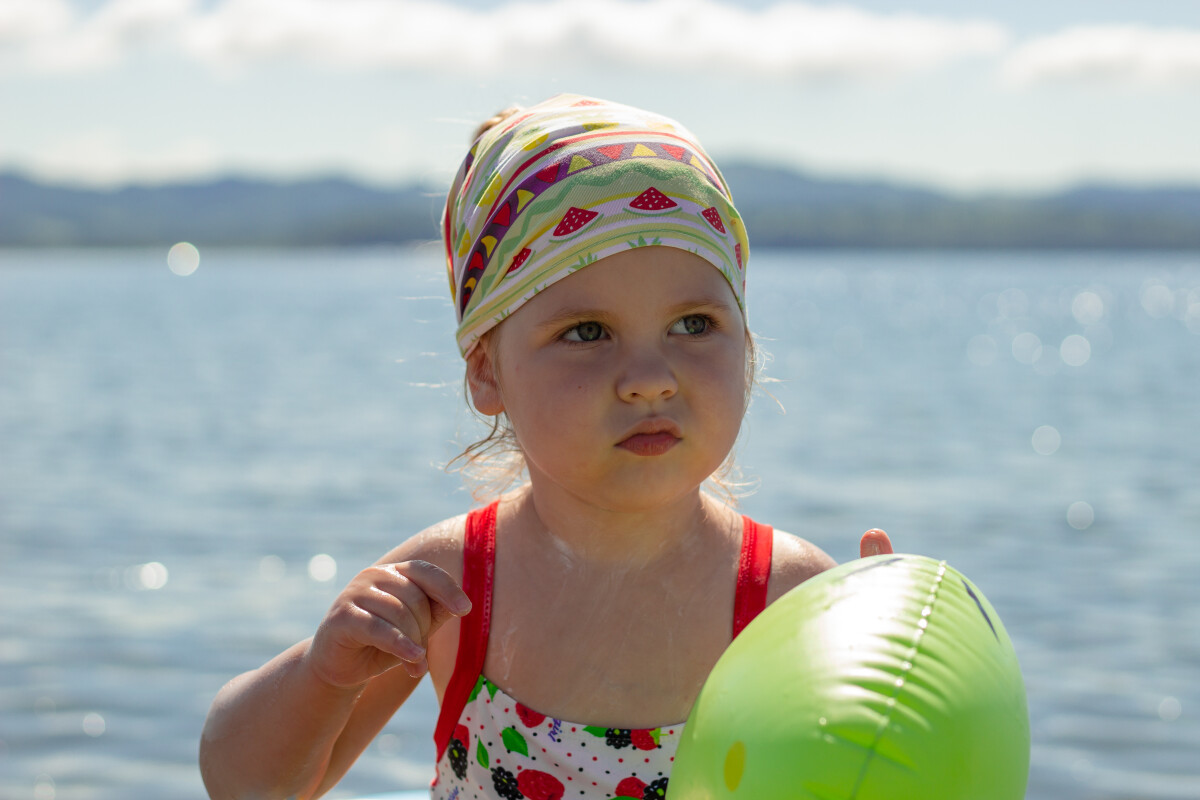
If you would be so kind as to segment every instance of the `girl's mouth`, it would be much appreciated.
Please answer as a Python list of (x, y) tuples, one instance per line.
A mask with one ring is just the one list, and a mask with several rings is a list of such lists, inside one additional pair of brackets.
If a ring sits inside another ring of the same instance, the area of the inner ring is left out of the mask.
[(681, 440), (669, 432), (659, 432), (661, 433), (635, 434), (620, 442), (617, 446), (641, 456), (653, 456), (665, 454)]
[(669, 421), (657, 421), (647, 420), (635, 427), (627, 437), (619, 442), (617, 446), (639, 456), (655, 456), (664, 454), (672, 448), (682, 439), (677, 425)]

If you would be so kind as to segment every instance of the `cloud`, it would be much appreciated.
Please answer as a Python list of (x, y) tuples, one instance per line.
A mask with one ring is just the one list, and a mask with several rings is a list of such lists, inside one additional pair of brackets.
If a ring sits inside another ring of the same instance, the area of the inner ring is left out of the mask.
[(71, 8), (62, 0), (0, 0), (0, 46), (13, 42), (21, 42), (51, 34), (64, 29), (70, 24), (73, 16)]
[(223, 165), (217, 147), (211, 142), (199, 136), (188, 135), (149, 148), (144, 142), (135, 142), (116, 128), (99, 126), (67, 132), (46, 142), (33, 157), (21, 159), (25, 170), (44, 179), (101, 186), (121, 185), (132, 180), (152, 182), (212, 174)]
[(1029, 41), (1012, 52), (1002, 65), (1001, 76), (1006, 84), (1017, 87), (1056, 82), (1158, 86), (1188, 85), (1200, 88), (1200, 29), (1154, 28), (1136, 25), (1079, 26)]
[(179, 30), (195, 12), (198, 0), (110, 0), (90, 16), (81, 17), (73, 7), (61, 0), (4, 0), (0, 14), (0, 44), (19, 51), (26, 67), (38, 72), (76, 72), (106, 67), (117, 63), (134, 51), (172, 44)]
[(23, 40), (26, 65), (35, 69), (82, 70), (106, 66), (149, 47), (171, 44), (186, 56), (216, 67), (242, 66), (266, 61), (293, 60), (352, 70), (387, 70), (473, 74), (534, 73), (592, 65), (627, 65), (664, 74), (728, 72), (796, 80), (885, 76), (932, 68), (967, 57), (996, 54), (1006, 48), (1009, 36), (1002, 26), (988, 21), (962, 21), (912, 14), (880, 14), (848, 6), (819, 6), (785, 1), (762, 10), (747, 10), (727, 0), (557, 0), (505, 3), (483, 11), (431, 0), (224, 0), (203, 6), (196, 0), (111, 0), (91, 16), (81, 16), (60, 0), (6, 0), (17, 21), (6, 27), (0, 16), (0, 40)]

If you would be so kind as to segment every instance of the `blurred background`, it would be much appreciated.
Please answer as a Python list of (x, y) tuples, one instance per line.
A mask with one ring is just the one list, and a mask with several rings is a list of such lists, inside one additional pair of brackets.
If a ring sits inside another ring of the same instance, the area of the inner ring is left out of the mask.
[[(751, 232), (750, 320), (773, 359), (744, 429), (738, 456), (752, 487), (742, 509), (850, 560), (863, 529), (885, 527), (900, 550), (946, 558), (986, 591), (1014, 640), (1027, 682), (1033, 738), (1031, 800), (1194, 800), (1200, 796), (1200, 424), (1200, 5), (1182, 0), (955, 3), (945, 0), (814, 2), (487, 0), (0, 0), (0, 798), (49, 800), (203, 798), (195, 754), (207, 706), (222, 683), (312, 632), (343, 582), (407, 536), (472, 504), (461, 478), (441, 467), (479, 432), (465, 405), (437, 230), (441, 201), (476, 124), (498, 110), (568, 90), (651, 108), (684, 121), (722, 166)], [(423, 686), (332, 796), (421, 787), (432, 777), (434, 696)]]

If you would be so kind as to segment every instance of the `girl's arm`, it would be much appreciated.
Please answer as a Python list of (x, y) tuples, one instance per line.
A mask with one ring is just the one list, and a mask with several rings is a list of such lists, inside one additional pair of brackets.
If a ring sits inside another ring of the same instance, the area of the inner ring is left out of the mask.
[[(428, 667), (425, 654), (431, 637), (449, 618), (467, 613), (471, 604), (453, 577), (432, 563), (417, 560), (378, 564), (359, 573), (336, 599), (313, 639), (295, 645), (260, 668), (234, 679), (221, 690), (211, 708), (201, 741), (200, 767), (209, 794), (215, 799), (313, 797), (333, 786), (397, 709), (407, 699)], [(397, 555), (420, 546), (399, 548)]]
[(361, 698), (377, 694), (385, 683), (395, 703), (388, 711), (389, 716), (401, 705), (420, 681), (397, 668), (358, 687), (336, 687), (319, 678), (305, 662), (312, 640), (295, 645), (260, 668), (233, 679), (219, 692), (209, 713), (200, 744), (200, 770), (210, 797), (214, 800), (249, 798), (304, 798), (317, 796), (338, 781), (363, 748), (349, 755), (342, 741), (353, 717), (359, 716)]

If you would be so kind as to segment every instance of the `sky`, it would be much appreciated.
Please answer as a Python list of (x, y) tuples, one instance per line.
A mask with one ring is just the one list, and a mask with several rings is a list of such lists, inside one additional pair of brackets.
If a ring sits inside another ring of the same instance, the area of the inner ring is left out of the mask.
[(105, 186), (199, 180), (230, 174), (282, 178), (342, 175), (386, 186), (414, 183), (443, 188), (459, 164), (475, 124), (502, 108), (570, 91), (648, 108), (683, 121), (719, 162), (749, 161), (833, 177), (901, 181), (962, 193), (1051, 191), (1083, 182), (1200, 185), (1200, 3), (1195, 0), (852, 0), (844, 3), (780, 0), (201, 0), (0, 0), (0, 168), (57, 183)]

